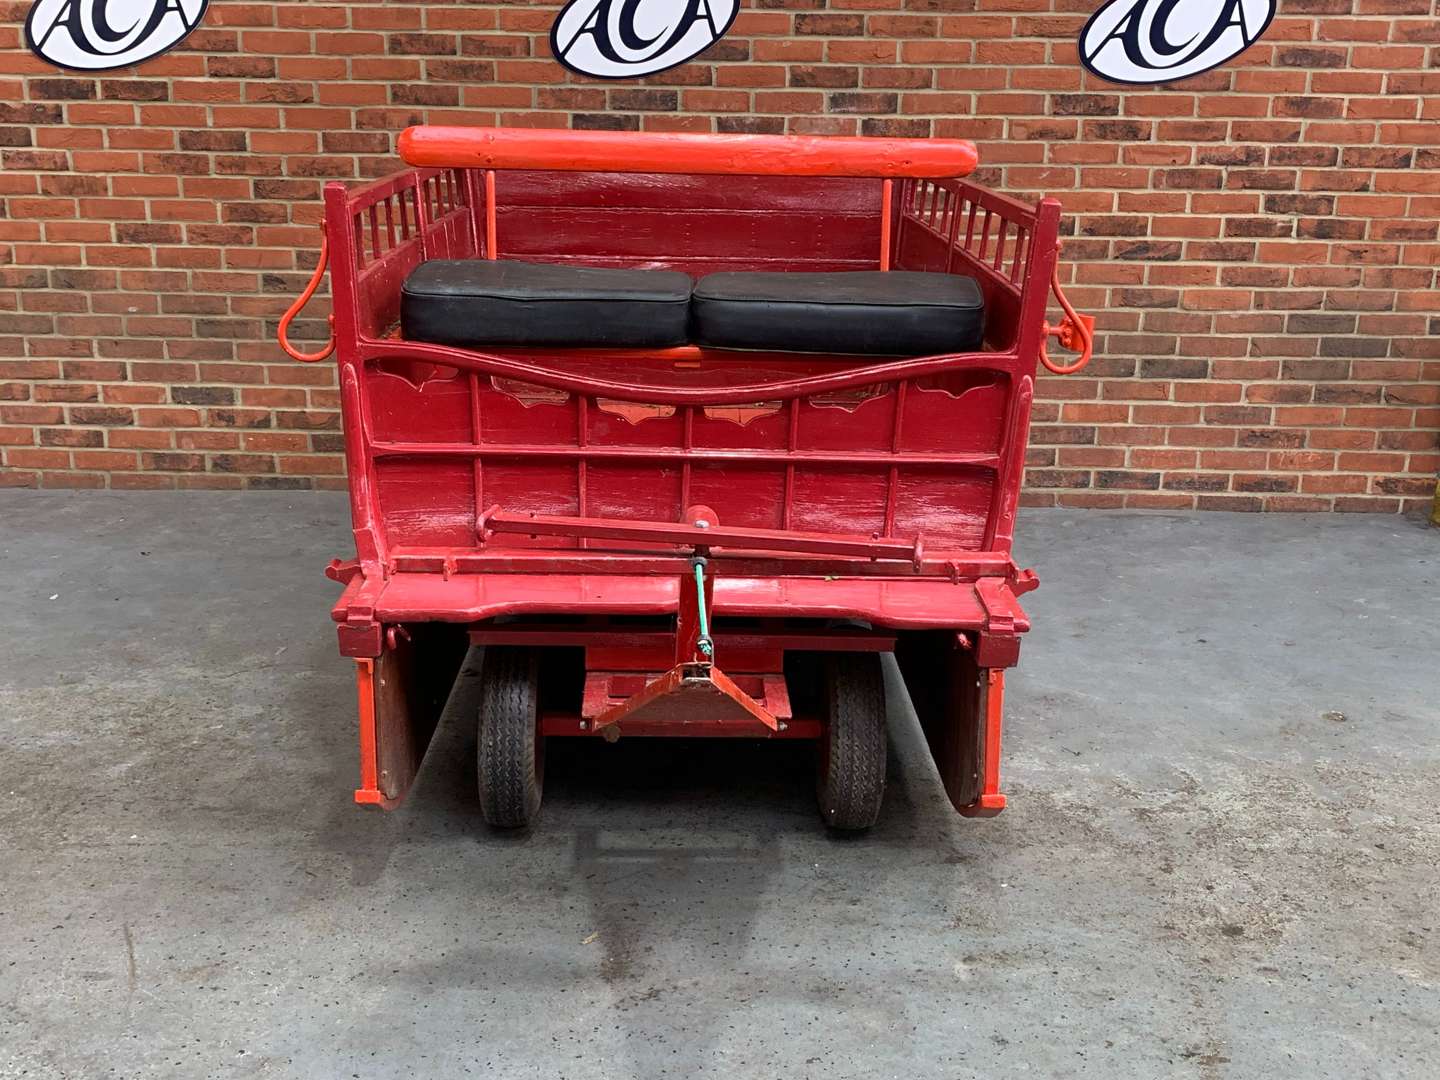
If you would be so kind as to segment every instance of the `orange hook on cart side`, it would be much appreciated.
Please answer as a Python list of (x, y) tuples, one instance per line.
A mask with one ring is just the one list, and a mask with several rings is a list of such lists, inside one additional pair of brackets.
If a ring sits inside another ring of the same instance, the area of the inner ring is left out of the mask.
[[(1065, 314), (1059, 327), (1051, 327), (1047, 321), (1043, 326), (1042, 339), (1040, 345), (1040, 361), (1049, 372), (1061, 375), (1076, 373), (1085, 367), (1091, 359), (1093, 347), (1094, 316), (1078, 314), (1068, 300), (1060, 283), (1058, 254), (1061, 246), (1057, 244), (1057, 259), (1052, 270), (1052, 289)], [(1062, 347), (1081, 353), (1075, 361), (1067, 365), (1057, 364), (1049, 358), (1045, 338), (1055, 336)]]
[(322, 235), (321, 247), (317, 267), (305, 289), (280, 320), (277, 337), (282, 349), (294, 360), (304, 363), (319, 362), (329, 357), (334, 351), (336, 344), (333, 328), (334, 320), (333, 312), (329, 317), (331, 329), (329, 340), (321, 350), (311, 353), (305, 353), (298, 350), (289, 342), (288, 332), (291, 324), (315, 294), (326, 272), (328, 264), (328, 239)]

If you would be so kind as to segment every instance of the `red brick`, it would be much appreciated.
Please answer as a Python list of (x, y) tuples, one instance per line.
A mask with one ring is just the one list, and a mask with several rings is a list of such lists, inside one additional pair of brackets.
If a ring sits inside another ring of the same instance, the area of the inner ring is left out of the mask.
[[(1440, 210), (1431, 175), (1440, 167), (1440, 80), (1426, 60), (1440, 36), (1423, 0), (1295, 0), (1248, 59), (1161, 90), (1097, 83), (1081, 73), (1074, 47), (1086, 10), (976, 9), (968, 0), (867, 0), (840, 8), (765, 0), (698, 61), (630, 85), (573, 80), (547, 55), (552, 10), (542, 5), (214, 4), (192, 45), (131, 72), (92, 78), (28, 75), (24, 101), (0, 102), (0, 192), (9, 214), (0, 220), (0, 402), (13, 409), (0, 433), (23, 456), (0, 471), (7, 486), (341, 487), (334, 366), (275, 365), (274, 321), (310, 264), (322, 180), (373, 177), (394, 169), (393, 135), (409, 122), (524, 123), (561, 127), (974, 138), (982, 144), (982, 182), (1026, 196), (1056, 193), (1069, 215), (1073, 298), (1102, 317), (1098, 354), (1084, 377), (1041, 380), (1032, 443), (1034, 489), (1026, 503), (1120, 507), (1394, 511), (1419, 504), (1434, 479), (1440, 408), (1440, 327), (1434, 320)], [(1359, 490), (1306, 491), (1301, 478), (1360, 484)]]

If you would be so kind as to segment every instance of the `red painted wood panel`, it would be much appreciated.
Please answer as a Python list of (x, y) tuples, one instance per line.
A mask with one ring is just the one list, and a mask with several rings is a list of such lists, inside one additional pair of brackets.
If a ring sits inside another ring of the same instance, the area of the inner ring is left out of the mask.
[(583, 262), (591, 265), (669, 267), (696, 274), (747, 268), (808, 269), (862, 269), (878, 267), (880, 235), (880, 181), (870, 180), (757, 177), (663, 176), (589, 173), (558, 175), (524, 173), (497, 175), (497, 248), (501, 257)]
[(437, 460), (400, 457), (378, 461), (375, 470), (381, 511), (389, 543), (466, 548), (474, 547), (475, 522), (473, 468), (470, 462), (462, 460)]
[(826, 214), (870, 218), (877, 230), (882, 181), (873, 179), (790, 177), (655, 175), (586, 172), (566, 174), (528, 171), (508, 171), (496, 173), (497, 203), (503, 207), (625, 208), (686, 210), (697, 213), (744, 210), (772, 213)]
[(433, 366), (419, 365), (420, 371), (408, 370), (409, 364), (394, 365), (393, 370), (372, 370), (368, 375), (370, 416), (374, 437), (381, 442), (414, 441), (417, 435), (427, 442), (471, 442), (474, 437), (468, 375), (453, 371), (446, 377), (435, 376)]

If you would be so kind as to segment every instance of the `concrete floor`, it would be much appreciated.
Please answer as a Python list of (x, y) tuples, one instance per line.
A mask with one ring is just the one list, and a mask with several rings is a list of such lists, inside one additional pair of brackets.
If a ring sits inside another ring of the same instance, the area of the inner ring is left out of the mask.
[(1036, 623), (1011, 686), (1005, 764), (1011, 810), (987, 823), (951, 813), (905, 704), (892, 708), (892, 782), (880, 827), (859, 841), (828, 838), (815, 815), (802, 748), (623, 741), (554, 752), (541, 827), (520, 839), (486, 833), (473, 801), (473, 678), (462, 678), (411, 802), (391, 816), (356, 809), (352, 672), (336, 655), (323, 562), (346, 550), (345, 503), (327, 496), (7, 493), (0, 501), (0, 553), (7, 581), (0, 693), (0, 1077), (805, 1077), (1432, 1078), (1440, 1071), (1440, 674), (1440, 532), (1413, 521), (1376, 517), (1027, 513), (1022, 552), (1045, 581), (1026, 601)]

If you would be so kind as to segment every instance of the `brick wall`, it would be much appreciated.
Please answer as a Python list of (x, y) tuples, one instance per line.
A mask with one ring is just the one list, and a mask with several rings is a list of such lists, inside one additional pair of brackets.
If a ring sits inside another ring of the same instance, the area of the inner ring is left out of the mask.
[(1440, 461), (1440, 319), (1435, 269), (1440, 257), (1440, 22), (1432, 0), (1285, 0), (1263, 41), (1227, 68), (1156, 91), (1104, 84), (1077, 66), (1074, 41), (1092, 0), (749, 0), (728, 37), (693, 64), (635, 83), (606, 84), (570, 76), (546, 55), (556, 3), (212, 3), (204, 27), (177, 51), (136, 68), (89, 78), (45, 68), (19, 42), (28, 2), (0, 1), (0, 485), (101, 487), (333, 487), (342, 484), (333, 371), (283, 362), (272, 340), (276, 319), (313, 267), (322, 182), (390, 171), (394, 133), (414, 122), (971, 137), (981, 146), (984, 182), (1021, 195), (1058, 194), (1066, 205), (1075, 300), (1100, 316), (1099, 356), (1084, 375), (1041, 380), (1027, 497), (1033, 504), (1399, 511), (1428, 501)]

